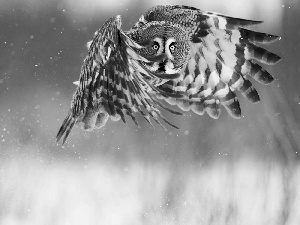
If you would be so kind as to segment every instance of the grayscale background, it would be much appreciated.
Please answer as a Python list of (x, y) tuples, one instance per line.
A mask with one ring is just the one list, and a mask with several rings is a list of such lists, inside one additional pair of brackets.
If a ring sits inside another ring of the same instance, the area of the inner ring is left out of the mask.
[[(300, 224), (300, 166), (299, 162), (300, 148), (300, 28), (300, 2), (296, 0), (187, 0), (183, 1), (93, 0), (0, 0), (0, 224), (9, 225), (21, 224), (40, 225), (110, 224), (114, 225), (157, 224), (241, 224), (286, 224), (291, 225)], [(146, 10), (157, 4), (183, 4), (236, 17), (266, 21), (263, 25), (252, 27), (260, 32), (267, 32), (281, 36), (280, 40), (266, 47), (281, 56), (283, 60), (275, 66), (265, 67), (277, 78), (269, 87), (253, 82), (261, 97), (260, 104), (251, 104), (239, 95), (243, 116), (240, 120), (232, 119), (224, 109), (218, 121), (205, 116), (199, 116), (189, 112), (182, 117), (163, 112), (166, 117), (182, 129), (178, 130), (170, 128), (167, 133), (159, 127), (150, 128), (144, 119), (138, 116), (141, 128), (137, 128), (128, 117), (126, 125), (121, 122), (108, 122), (104, 128), (91, 132), (83, 132), (78, 125), (73, 130), (65, 147), (55, 143), (55, 136), (69, 108), (75, 86), (73, 82), (78, 79), (82, 62), (87, 52), (86, 44), (107, 19), (118, 14), (123, 15), (123, 29), (128, 30)]]

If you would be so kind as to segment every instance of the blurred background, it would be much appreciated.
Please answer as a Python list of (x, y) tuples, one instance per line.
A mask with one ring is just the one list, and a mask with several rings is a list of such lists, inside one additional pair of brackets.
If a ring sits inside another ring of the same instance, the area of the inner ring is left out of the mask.
[[(0, 224), (8, 225), (21, 224), (39, 225), (44, 224), (114, 224), (159, 224), (300, 224), (300, 131), (299, 127), (300, 117), (300, 57), (299, 0), (218, 0), (186, 1), (90, 0), (26, 0), (0, 0), (0, 195)], [(78, 79), (82, 62), (87, 52), (86, 44), (107, 19), (118, 14), (123, 15), (123, 29), (128, 31), (146, 10), (158, 4), (182, 4), (241, 18), (263, 20), (264, 24), (254, 27), (256, 30), (281, 36), (280, 41), (266, 47), (284, 58), (280, 63), (267, 69), (277, 79), (271, 85), (265, 86), (253, 82), (261, 97), (260, 104), (251, 104), (239, 95), (243, 116), (240, 120), (232, 119), (224, 110), (219, 119), (214, 120), (205, 115), (201, 117), (189, 112), (183, 117), (174, 116), (164, 111), (165, 116), (182, 129), (176, 130), (170, 128), (167, 133), (158, 126), (154, 129), (148, 126), (142, 117), (137, 117), (142, 128), (137, 128), (129, 118), (127, 123), (109, 121), (103, 129), (85, 133), (76, 125), (64, 147), (55, 143), (55, 136), (66, 114), (76, 87), (72, 82)]]

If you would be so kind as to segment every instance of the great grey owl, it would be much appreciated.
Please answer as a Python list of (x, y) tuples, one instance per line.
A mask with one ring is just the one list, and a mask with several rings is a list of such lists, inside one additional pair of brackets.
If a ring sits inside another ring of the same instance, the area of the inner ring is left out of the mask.
[(121, 118), (125, 123), (125, 115), (130, 116), (137, 125), (135, 114), (139, 113), (152, 125), (151, 118), (163, 127), (161, 120), (172, 126), (178, 128), (162, 116), (160, 109), (163, 109), (175, 114), (182, 114), (163, 105), (161, 98), (171, 105), (178, 105), (180, 109), (186, 111), (191, 110), (200, 115), (205, 112), (213, 118), (218, 118), (220, 113), (220, 104), (224, 106), (231, 116), (237, 118), (241, 117), (241, 109), (235, 92), (238, 91), (251, 102), (259, 102), (259, 95), (248, 78), (250, 77), (263, 84), (270, 84), (275, 79), (256, 62), (272, 65), (279, 61), (280, 57), (256, 45), (273, 42), (279, 37), (246, 29), (251, 26), (262, 22), (235, 18), (186, 6), (176, 5), (155, 6), (148, 10), (130, 30), (125, 32), (121, 28), (121, 16), (111, 17), (95, 34), (92, 40), (88, 44), (88, 53), (82, 65), (79, 81), (75, 82), (77, 89), (73, 97), (70, 110), (57, 135), (57, 142), (64, 136), (63, 143), (65, 142), (74, 124), (81, 122), (84, 130), (91, 130), (104, 126), (109, 117), (115, 122)]

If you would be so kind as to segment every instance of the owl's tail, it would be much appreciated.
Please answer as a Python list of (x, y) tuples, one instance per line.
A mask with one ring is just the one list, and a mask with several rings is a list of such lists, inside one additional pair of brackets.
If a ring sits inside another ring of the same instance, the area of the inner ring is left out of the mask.
[(67, 116), (63, 122), (60, 128), (56, 137), (56, 142), (60, 141), (60, 140), (64, 134), (63, 143), (64, 144), (72, 129), (77, 120), (74, 116), (71, 110), (70, 110)]

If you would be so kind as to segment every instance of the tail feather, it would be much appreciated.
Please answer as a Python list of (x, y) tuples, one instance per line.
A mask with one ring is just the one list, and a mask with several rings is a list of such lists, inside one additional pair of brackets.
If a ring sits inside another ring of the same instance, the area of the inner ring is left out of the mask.
[(64, 144), (72, 129), (76, 121), (76, 118), (74, 118), (73, 114), (70, 110), (67, 116), (63, 122), (56, 137), (56, 142), (60, 141), (63, 135), (64, 136), (63, 140), (63, 144)]

